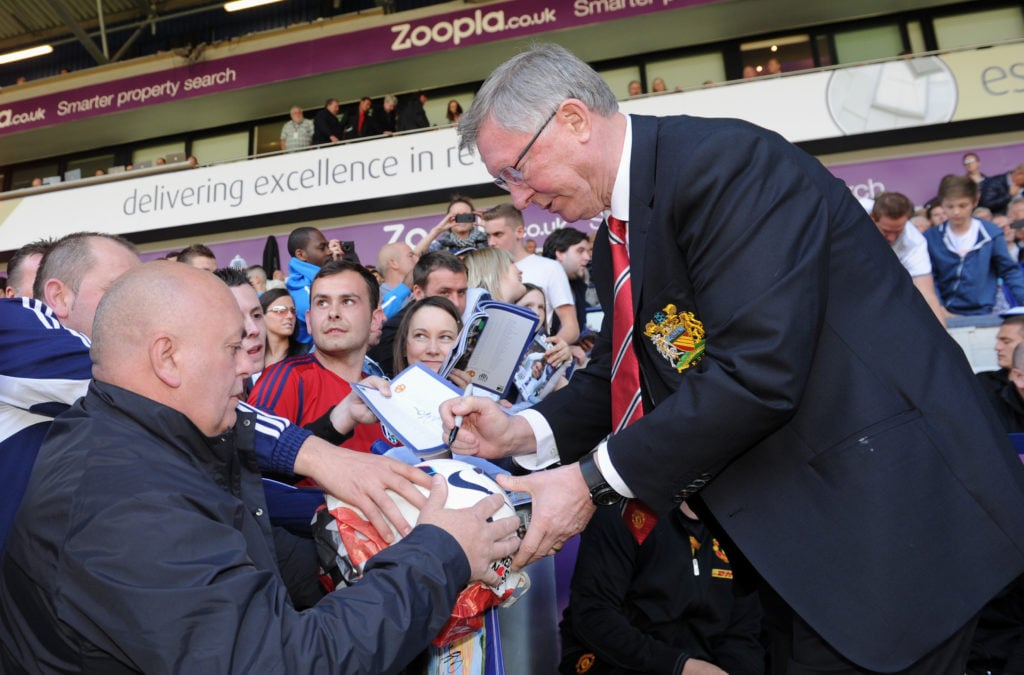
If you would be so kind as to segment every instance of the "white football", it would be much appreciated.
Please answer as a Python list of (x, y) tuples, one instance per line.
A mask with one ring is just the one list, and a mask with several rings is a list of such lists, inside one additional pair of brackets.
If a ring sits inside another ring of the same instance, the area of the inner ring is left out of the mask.
[[(446, 478), (448, 492), (445, 507), (455, 509), (471, 507), (481, 499), (492, 494), (502, 494), (505, 503), (491, 517), (495, 519), (518, 516), (507, 493), (480, 469), (464, 461), (448, 459), (431, 459), (415, 465), (430, 475), (439, 474)], [(509, 605), (515, 602), (530, 586), (529, 577), (524, 571), (511, 571), (511, 557), (491, 562), (491, 567), (498, 575), (501, 580), (497, 586), (482, 586)], [(334, 532), (335, 543), (339, 548), (339, 558), (348, 561), (354, 575), (362, 575), (364, 557), (353, 556), (354, 551), (346, 551), (340, 537), (337, 522), (333, 521), (328, 528)], [(401, 496), (389, 490), (389, 494), (408, 523), (414, 527), (418, 521), (420, 511)], [(332, 512), (339, 507), (344, 507), (356, 513), (367, 527), (371, 527), (360, 510), (344, 503), (329, 495), (325, 495), (328, 509)], [(390, 523), (395, 542), (402, 538)], [(428, 489), (416, 486), (425, 496), (429, 494)], [(358, 541), (366, 541), (366, 536), (360, 533)], [(358, 548), (358, 543), (352, 543)]]
[[(430, 475), (440, 474), (446, 478), (448, 492), (445, 508), (458, 509), (471, 507), (481, 499), (491, 494), (503, 494), (505, 503), (493, 517), (497, 519), (517, 515), (508, 496), (500, 486), (480, 469), (463, 461), (451, 459), (432, 459), (421, 463), (416, 466)], [(389, 493), (410, 525), (415, 527), (419, 514), (419, 510), (398, 494)], [(425, 495), (429, 494), (427, 489), (416, 486)]]
[[(498, 519), (517, 515), (506, 492), (480, 469), (466, 462), (452, 459), (431, 459), (415, 465), (429, 475), (440, 474), (446, 478), (448, 491), (445, 507), (453, 509), (467, 508), (474, 505), (481, 499), (491, 494), (503, 494), (505, 503), (492, 517)], [(398, 507), (402, 515), (413, 528), (417, 523), (420, 510), (400, 495), (388, 490), (389, 495)], [(326, 494), (328, 509), (345, 504)], [(401, 538), (392, 525), (392, 534), (396, 542)], [(430, 494), (426, 488), (416, 486), (424, 496)]]

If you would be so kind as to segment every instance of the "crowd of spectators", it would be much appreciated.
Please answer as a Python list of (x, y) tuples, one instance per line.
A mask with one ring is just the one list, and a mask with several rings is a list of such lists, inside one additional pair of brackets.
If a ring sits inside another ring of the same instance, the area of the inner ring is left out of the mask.
[[(280, 138), (280, 150), (291, 152), (309, 147), (383, 135), (390, 135), (398, 131), (408, 131), (430, 127), (430, 123), (423, 108), (427, 98), (426, 93), (418, 92), (407, 100), (400, 111), (396, 95), (387, 95), (377, 102), (364, 95), (357, 103), (343, 110), (338, 98), (328, 98), (323, 107), (316, 111), (311, 119), (306, 117), (302, 108), (296, 105), (290, 109), (289, 119), (282, 127)], [(462, 108), (458, 101), (451, 100), (446, 111), (447, 124), (455, 124), (462, 113)]]
[[(73, 408), (84, 419), (105, 406), (122, 416), (134, 407), (157, 410), (131, 396), (142, 395), (199, 421), (197, 384), (215, 377), (215, 358), (206, 353), (202, 368), (181, 370), (185, 352), (137, 352), (145, 330), (175, 331), (183, 319), (174, 313), (188, 311), (188, 321), (205, 321), (214, 344), (228, 297), (241, 310), (239, 356), (225, 371), (244, 373), (242, 391), (227, 391), (255, 408), (240, 404), (236, 418), (244, 425), (255, 413), (271, 415), (261, 428), (298, 428), (325, 443), (368, 455), (389, 451), (398, 442), (352, 391), (352, 382), (363, 382), (387, 392), (387, 380), (414, 363), (439, 371), (471, 311), (483, 296), (536, 311), (548, 366), (572, 365), (585, 371), (595, 335), (586, 328), (592, 237), (568, 226), (549, 235), (538, 254), (529, 249), (522, 213), (509, 203), (480, 211), (467, 197), (454, 196), (440, 222), (414, 247), (402, 242), (382, 246), (370, 267), (348, 258), (339, 243), (312, 227), (299, 227), (288, 235), (288, 270), (224, 266), (209, 247), (198, 242), (138, 270), (133, 246), (117, 238), (87, 234), (26, 245), (9, 261), (5, 295), (18, 300), (0, 307), (11, 315), (2, 344), (15, 345), (15, 328), (29, 330), (22, 309), (52, 317), (49, 336), (33, 325), (29, 339), (53, 350), (70, 350), (73, 368), (30, 377), (75, 382), (70, 391), (34, 386), (35, 395), (61, 405), (48, 409), (44, 422), (86, 393), (86, 408)], [(875, 195), (868, 214), (940, 322), (1001, 313), (1006, 318), (997, 344), (999, 371), (979, 376), (1008, 432), (1024, 431), (1024, 313), (1024, 275), (1021, 270), (1024, 233), (1024, 164), (990, 178), (981, 173), (977, 152), (963, 157), (964, 172), (942, 177), (934, 200), (918, 208), (894, 190)], [(594, 520), (585, 532), (564, 624), (562, 672), (573, 672), (596, 659), (589, 645), (625, 634), (624, 655), (651, 640), (607, 595), (653, 592), (680, 556), (693, 556), (694, 579), (656, 611), (675, 613), (673, 622), (653, 630), (668, 644), (694, 631), (717, 635), (718, 649), (697, 653), (737, 672), (759, 672), (764, 659), (757, 597), (731, 588), (728, 556), (688, 506), (648, 527), (634, 527), (646, 517), (641, 503), (631, 502)], [(33, 632), (63, 611), (48, 598), (25, 616), (26, 594), (11, 590), (13, 582), (45, 595), (56, 579), (38, 563), (31, 533), (44, 514), (61, 510), (39, 494), (24, 468), (12, 474), (40, 511), (13, 524), (10, 551), (0, 567), (5, 606), (0, 618), (10, 637), (0, 639), (0, 666), (33, 652), (70, 659), (69, 644), (90, 643), (103, 664), (121, 660), (126, 638), (116, 620), (94, 632), (85, 621), (60, 626), (60, 638), (43, 640)], [(265, 609), (261, 621), (288, 623), (308, 613), (345, 614), (343, 599), (318, 587), (305, 543), (273, 537), (273, 547), (249, 534), (208, 557), (243, 552), (256, 558), (254, 573), (273, 579), (276, 610)], [(441, 604), (469, 578), (484, 578), (476, 561), (500, 543), (504, 530), (485, 543), (468, 541), (465, 521), (453, 522), (436, 507), (424, 506), (428, 528), (393, 550), (386, 570), (403, 569), (416, 547), (438, 547), (448, 571), (430, 592)], [(364, 97), (354, 115), (337, 120), (338, 101), (331, 98), (317, 114), (325, 123), (305, 119), (297, 106), (282, 133), (282, 150), (293, 151), (316, 141), (321, 125), (330, 141), (386, 132), (380, 122), (397, 107), (393, 97), (385, 108)], [(286, 460), (276, 459), (279, 448), (255, 452), (264, 475), (316, 484), (350, 494), (353, 487), (334, 483), (295, 451), (296, 438)], [(386, 670), (421, 650), (438, 627), (436, 610), (424, 625), (401, 611), (408, 635), (378, 657)], [(413, 583), (397, 582), (371, 570), (366, 593), (388, 609), (425, 593)], [(646, 656), (646, 667), (678, 666), (678, 652), (657, 641)], [(132, 313), (151, 315), (123, 339), (109, 324)], [(139, 664), (158, 664), (173, 648), (163, 638), (155, 650), (130, 656)], [(215, 274), (231, 292), (214, 301), (218, 287), (180, 269), (187, 267)], [(257, 654), (246, 623), (220, 623), (216, 636), (232, 630)], [(67, 451), (52, 443), (43, 446), (40, 466), (55, 467)], [(107, 353), (134, 354), (134, 371), (108, 365)], [(44, 529), (52, 547), (64, 546), (71, 533), (52, 525)], [(97, 599), (86, 594), (76, 599), (83, 615), (93, 616)], [(461, 390), (471, 381), (469, 374), (456, 368), (447, 377)], [(99, 381), (88, 389), (90, 335)], [(10, 509), (0, 521), (0, 546), (15, 516)], [(158, 581), (141, 571), (132, 582), (143, 587)], [(136, 601), (124, 600), (120, 616), (140, 611)], [(372, 513), (385, 513), (365, 494), (361, 503)], [(66, 498), (66, 486), (34, 478)], [(611, 566), (622, 571), (622, 577), (599, 579)], [(213, 437), (232, 425), (199, 428)], [(447, 110), (456, 120), (462, 109), (454, 100)], [(101, 298), (108, 287), (113, 298), (104, 311)], [(348, 657), (318, 646), (337, 662)], [(167, 547), (149, 543), (151, 550), (167, 556)], [(279, 546), (277, 564), (263, 559)], [(42, 410), (37, 400), (24, 403), (26, 410)], [(205, 604), (215, 596), (198, 594), (193, 601)], [(0, 439), (0, 443), (27, 441), (16, 435)], [(160, 432), (153, 436), (154, 447), (167, 442)], [(93, 278), (92, 268), (103, 268), (104, 278)], [(212, 500), (232, 499), (230, 490)], [(527, 406), (536, 391), (524, 393)], [(88, 469), (76, 477), (87, 482)]]
[(978, 153), (968, 152), (962, 158), (964, 172), (948, 173), (937, 183), (935, 197), (916, 209), (902, 193), (890, 191), (875, 195), (868, 206), (871, 216), (937, 317), (947, 326), (964, 325), (1024, 303), (1023, 249), (1019, 243), (1024, 236), (1024, 163), (991, 178), (981, 172), (981, 159)]

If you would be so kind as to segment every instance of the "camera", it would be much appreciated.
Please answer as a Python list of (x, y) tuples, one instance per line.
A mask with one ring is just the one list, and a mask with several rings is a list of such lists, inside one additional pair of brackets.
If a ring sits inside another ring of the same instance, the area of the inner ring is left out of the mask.
[(454, 222), (461, 223), (476, 223), (476, 218), (475, 214), (471, 213), (466, 213), (464, 214), (456, 214), (454, 218)]
[(340, 244), (342, 254), (340, 259), (350, 261), (357, 264), (361, 264), (359, 257), (355, 250), (355, 241), (341, 241)]

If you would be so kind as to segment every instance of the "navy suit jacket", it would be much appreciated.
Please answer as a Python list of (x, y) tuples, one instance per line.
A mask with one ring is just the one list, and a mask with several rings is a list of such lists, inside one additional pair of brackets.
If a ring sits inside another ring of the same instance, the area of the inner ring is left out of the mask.
[[(613, 465), (634, 493), (660, 513), (697, 493), (718, 523), (760, 574), (809, 624), (848, 659), (873, 670), (903, 669), (971, 619), (984, 603), (1024, 569), (1024, 470), (985, 402), (961, 350), (938, 323), (883, 238), (848, 189), (816, 161), (775, 134), (737, 120), (633, 117), (629, 230), (635, 324), (633, 342), (640, 363), (645, 417), (608, 441)], [(577, 459), (610, 432), (610, 317), (597, 343), (593, 363), (537, 407), (552, 426), (563, 463)], [(690, 311), (706, 333), (704, 358), (680, 370), (661, 354), (647, 328)], [(594, 274), (603, 307), (613, 308), (607, 230), (602, 226), (595, 243)]]

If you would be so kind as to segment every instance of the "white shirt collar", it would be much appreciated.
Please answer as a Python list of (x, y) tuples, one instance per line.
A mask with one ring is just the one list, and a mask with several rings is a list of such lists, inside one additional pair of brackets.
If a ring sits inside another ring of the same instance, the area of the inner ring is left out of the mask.
[(611, 196), (611, 207), (610, 211), (613, 216), (625, 222), (629, 221), (630, 170), (631, 162), (632, 135), (631, 130), (631, 119), (630, 115), (624, 115), (626, 120), (626, 126), (621, 158)]

